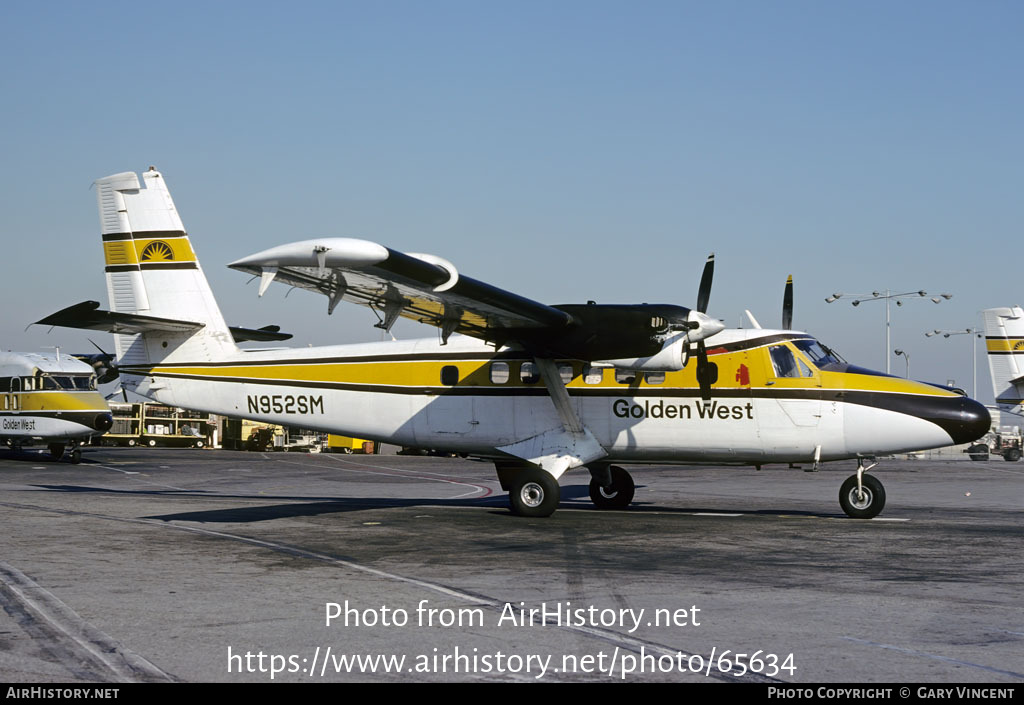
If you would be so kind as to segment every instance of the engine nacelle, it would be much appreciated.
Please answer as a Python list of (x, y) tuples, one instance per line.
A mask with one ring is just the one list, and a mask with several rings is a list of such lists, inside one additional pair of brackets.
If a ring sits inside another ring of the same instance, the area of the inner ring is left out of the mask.
[(621, 358), (610, 360), (600, 360), (595, 362), (601, 364), (606, 364), (616, 368), (646, 371), (663, 371), (667, 372), (683, 370), (688, 360), (689, 352), (689, 344), (686, 334), (680, 334), (666, 340), (661, 350), (657, 353), (651, 356), (635, 358)]

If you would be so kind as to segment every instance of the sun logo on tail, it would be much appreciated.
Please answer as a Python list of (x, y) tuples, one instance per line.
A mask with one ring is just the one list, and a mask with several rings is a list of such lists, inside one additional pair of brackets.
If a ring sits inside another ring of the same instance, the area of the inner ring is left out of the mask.
[(174, 259), (173, 252), (170, 246), (162, 241), (153, 241), (144, 248), (141, 254), (141, 261), (168, 261)]

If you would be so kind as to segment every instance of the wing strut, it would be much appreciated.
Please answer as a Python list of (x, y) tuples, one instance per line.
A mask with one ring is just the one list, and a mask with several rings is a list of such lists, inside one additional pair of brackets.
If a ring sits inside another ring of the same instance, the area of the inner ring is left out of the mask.
[(582, 423), (575, 411), (566, 388), (553, 361), (545, 358), (534, 358), (562, 425), (528, 439), (498, 449), (539, 466), (557, 479), (569, 469), (582, 466), (607, 455), (606, 451)]

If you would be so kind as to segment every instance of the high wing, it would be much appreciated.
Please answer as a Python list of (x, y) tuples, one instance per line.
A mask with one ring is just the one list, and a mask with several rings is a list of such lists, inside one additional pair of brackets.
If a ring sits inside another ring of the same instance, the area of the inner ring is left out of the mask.
[(488, 331), (536, 328), (560, 328), (570, 324), (572, 317), (565, 312), (460, 275), (451, 263), (433, 256), (402, 253), (368, 241), (348, 238), (327, 238), (285, 244), (230, 263), (231, 268), (261, 276), (260, 296), (273, 280), (328, 296), (328, 314), (343, 300), (369, 306), (382, 317), (378, 327), (389, 329), (398, 316), (433, 325), (448, 333), (457, 332), (483, 339), (492, 339)]
[(402, 253), (366, 240), (347, 238), (321, 238), (282, 245), (239, 259), (228, 266), (260, 277), (260, 296), (274, 280), (327, 296), (329, 314), (341, 300), (369, 306), (380, 319), (377, 327), (389, 330), (399, 316), (438, 327), (443, 343), (455, 332), (482, 339), (497, 346), (516, 343), (535, 356), (599, 360), (651, 358), (672, 345), (665, 369), (678, 369), (686, 362), (683, 344), (696, 342), (722, 329), (721, 323), (701, 313), (680, 306), (659, 304), (619, 305), (576, 304), (549, 306), (460, 274), (452, 263), (434, 255)]

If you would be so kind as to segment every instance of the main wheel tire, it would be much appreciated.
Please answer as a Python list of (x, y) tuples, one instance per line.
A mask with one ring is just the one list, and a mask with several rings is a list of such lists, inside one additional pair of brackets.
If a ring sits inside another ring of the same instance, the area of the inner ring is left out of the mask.
[(516, 473), (510, 487), (509, 496), (512, 512), (520, 516), (531, 517), (548, 517), (557, 509), (560, 499), (560, 488), (557, 480), (544, 470), (528, 468)]
[(862, 477), (863, 497), (858, 497), (857, 478), (856, 474), (850, 477), (841, 485), (839, 496), (840, 505), (846, 514), (852, 518), (863, 519), (869, 519), (878, 515), (885, 506), (886, 496), (882, 483), (872, 475), (864, 474)]
[(70, 452), (70, 462), (73, 464), (79, 464), (81, 461), (81, 450), (78, 448), (76, 448)]
[(155, 447), (157, 443), (155, 439), (149, 439), (146, 444), (150, 447)]
[(595, 506), (600, 509), (622, 509), (628, 507), (635, 495), (635, 484), (630, 474), (622, 468), (617, 466), (611, 466), (609, 469), (611, 477), (611, 484), (608, 488), (603, 486), (595, 479), (591, 480), (589, 488), (590, 497)]
[(60, 443), (51, 443), (48, 447), (49, 452), (54, 460), (60, 460), (64, 453), (65, 448), (64, 444)]
[(1003, 456), (1005, 461), (1016, 462), (1021, 459), (1021, 450), (1014, 448), (1012, 448), (1005, 451)]
[(137, 443), (136, 439), (132, 438), (127, 441), (127, 445), (130, 447), (133, 447), (137, 445)]

